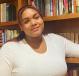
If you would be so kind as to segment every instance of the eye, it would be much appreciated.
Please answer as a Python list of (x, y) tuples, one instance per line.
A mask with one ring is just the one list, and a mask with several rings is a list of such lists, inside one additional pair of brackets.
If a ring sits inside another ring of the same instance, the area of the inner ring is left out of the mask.
[(30, 20), (25, 20), (24, 19), (23, 24), (26, 24), (30, 22)]
[(37, 19), (40, 18), (40, 17), (41, 16), (37, 15), (33, 18)]

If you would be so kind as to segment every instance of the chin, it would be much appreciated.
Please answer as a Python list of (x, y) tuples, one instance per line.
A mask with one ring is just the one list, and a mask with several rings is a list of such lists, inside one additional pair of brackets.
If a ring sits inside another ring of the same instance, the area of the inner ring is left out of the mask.
[(36, 33), (31, 36), (33, 37), (39, 37), (43, 34), (41, 33)]
[(40, 37), (42, 35), (40, 34), (36, 34), (31, 37)]
[(38, 37), (42, 36), (43, 29), (39, 30), (38, 30), (34, 32), (32, 32), (31, 36), (34, 37)]

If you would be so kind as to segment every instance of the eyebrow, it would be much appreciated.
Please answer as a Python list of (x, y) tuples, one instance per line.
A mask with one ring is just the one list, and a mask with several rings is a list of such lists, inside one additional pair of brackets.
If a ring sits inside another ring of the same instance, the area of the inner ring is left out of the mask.
[[(28, 20), (30, 18), (26, 17), (21, 20)], [(40, 14), (37, 13), (36, 12), (33, 16), (33, 17)]]

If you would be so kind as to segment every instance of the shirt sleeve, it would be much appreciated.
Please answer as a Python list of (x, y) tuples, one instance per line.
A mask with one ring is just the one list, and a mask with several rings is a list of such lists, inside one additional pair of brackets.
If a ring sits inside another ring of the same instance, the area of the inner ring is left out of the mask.
[(0, 76), (13, 76), (11, 75), (12, 71), (12, 63), (10, 58), (11, 58), (9, 54), (10, 53), (9, 49), (10, 50), (7, 45), (3, 45), (1, 49), (0, 50)]
[(9, 62), (6, 58), (2, 58), (1, 56), (0, 61), (0, 76), (13, 76), (11, 74), (11, 70)]
[[(64, 50), (63, 51), (65, 51), (65, 55), (66, 57), (79, 57), (79, 44), (73, 42), (72, 41), (62, 36), (56, 34), (52, 34), (52, 33), (51, 34), (48, 34), (50, 36), (50, 39), (52, 39), (56, 41), (56, 43), (58, 43), (63, 46), (61, 48), (63, 48), (64, 47)], [(60, 43), (59, 42), (60, 42)]]
[(79, 57), (79, 44), (72, 42), (71, 40), (65, 39), (65, 42), (66, 54), (67, 57)]

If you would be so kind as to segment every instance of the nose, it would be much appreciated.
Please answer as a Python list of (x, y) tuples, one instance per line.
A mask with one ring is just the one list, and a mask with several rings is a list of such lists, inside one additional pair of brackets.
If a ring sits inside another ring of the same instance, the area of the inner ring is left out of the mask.
[(37, 24), (36, 20), (34, 18), (33, 20), (32, 18), (31, 23), (33, 26)]

